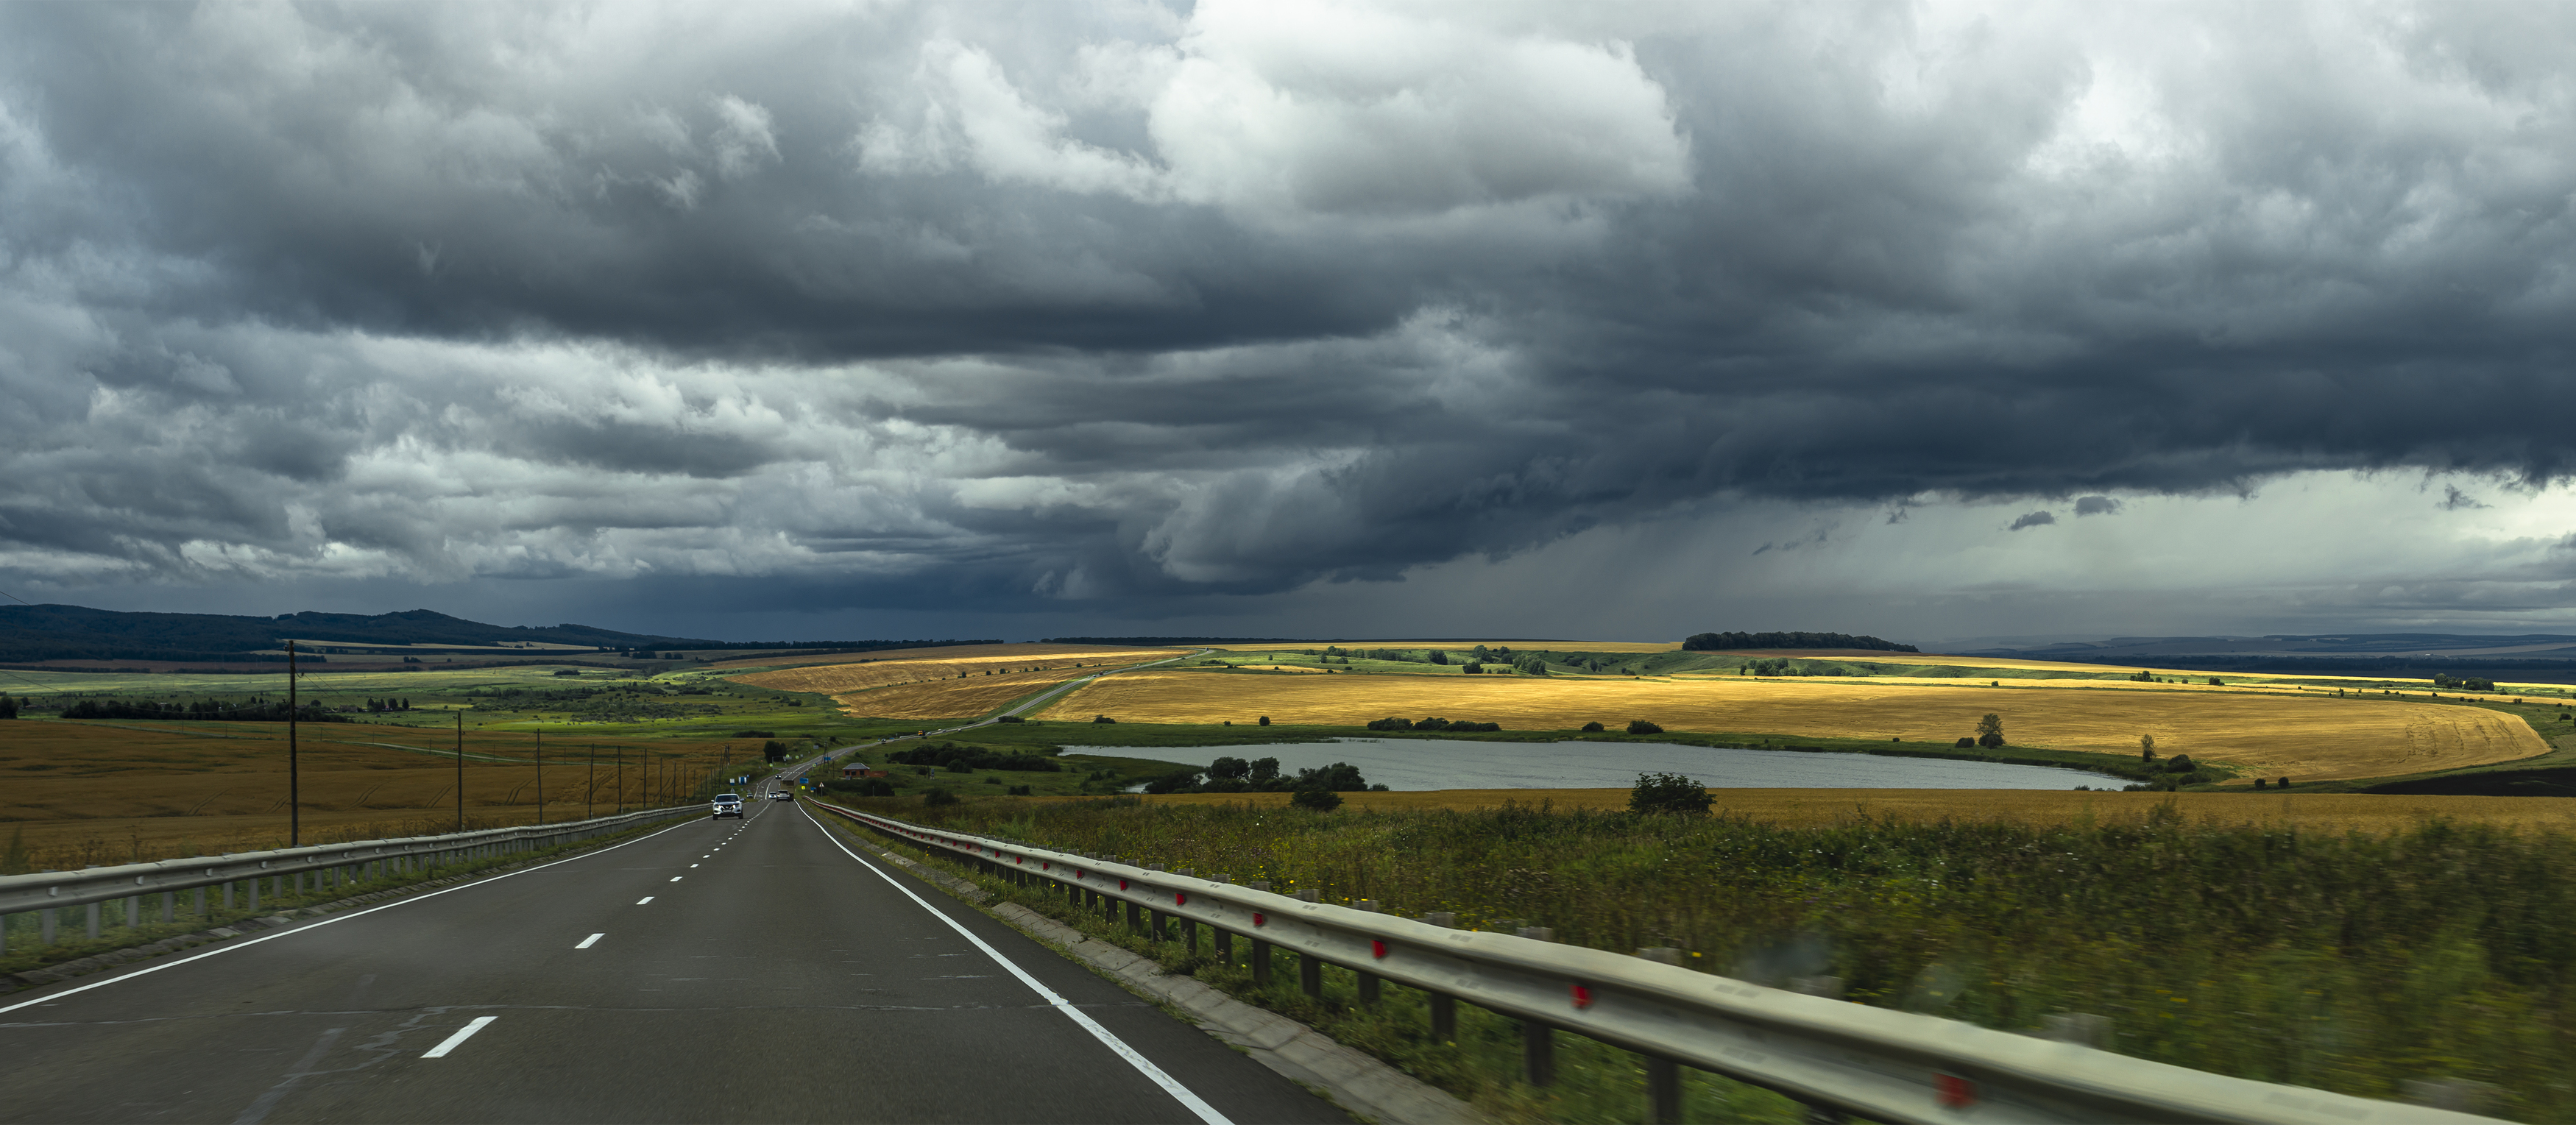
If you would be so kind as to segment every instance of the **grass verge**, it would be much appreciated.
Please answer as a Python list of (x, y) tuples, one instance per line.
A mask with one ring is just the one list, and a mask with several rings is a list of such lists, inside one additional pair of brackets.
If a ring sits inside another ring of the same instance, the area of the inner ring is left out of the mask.
[[(1832, 976), (1848, 999), (2021, 1031), (2067, 1011), (2108, 1017), (2115, 1051), (2198, 1070), (2391, 1099), (2409, 1079), (2486, 1082), (2504, 1091), (2498, 1114), (2534, 1122), (2576, 1119), (2576, 899), (2576, 841), (2558, 833), (2428, 821), (2409, 831), (2337, 834), (2274, 826), (2190, 824), (2178, 811), (2121, 824), (1904, 823), (1868, 820), (1802, 830), (1727, 818), (1655, 818), (1523, 806), (1471, 811), (1309, 813), (1281, 808), (1098, 800), (1045, 802), (970, 801), (937, 809), (886, 800), (879, 811), (915, 821), (1319, 892), (1328, 900), (1375, 899), (1391, 912), (1453, 911), (1475, 928), (1550, 925), (1561, 940), (1624, 952), (1652, 944), (1683, 947), (1692, 966), (1770, 985)], [(1349, 1015), (1251, 989), (1238, 995), (1303, 1017), (1479, 1104), (1515, 1105), (1508, 1076), (1461, 1041), (1454, 1056), (1405, 1040), (1393, 1008)], [(1638, 1102), (1566, 1089), (1512, 1111), (1550, 1120), (1633, 1118)], [(1186, 951), (1137, 948), (1233, 990), (1232, 967), (1193, 965)], [(1612, 1061), (1595, 1060), (1593, 1083), (1619, 1090)]]

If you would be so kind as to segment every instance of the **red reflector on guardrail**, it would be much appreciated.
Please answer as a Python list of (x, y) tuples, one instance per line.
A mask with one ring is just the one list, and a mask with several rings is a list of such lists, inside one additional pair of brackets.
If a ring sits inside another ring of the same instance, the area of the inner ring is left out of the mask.
[(1187, 896), (1185, 892), (1176, 892), (1175, 897), (1176, 905), (1186, 905), (1188, 900)]
[(1966, 1108), (1974, 1105), (1978, 1099), (1975, 1083), (1962, 1077), (1946, 1074), (1937, 1074), (1935, 1081), (1936, 1098), (1941, 1105), (1947, 1108)]
[(1266, 916), (1262, 913), (1257, 912), (1252, 915), (1253, 924), (1257, 927), (1262, 926), (1266, 924)]
[(1577, 983), (1571, 986), (1571, 993), (1574, 1007), (1579, 1010), (1586, 1009), (1593, 1003), (1592, 991), (1587, 984)]
[(1122, 879), (1119, 882), (1119, 888), (1122, 892), (1129, 888), (1129, 884), (1128, 880)]
[(1372, 940), (1371, 944), (1373, 958), (1384, 959), (1388, 954), (1388, 948), (1384, 940)]

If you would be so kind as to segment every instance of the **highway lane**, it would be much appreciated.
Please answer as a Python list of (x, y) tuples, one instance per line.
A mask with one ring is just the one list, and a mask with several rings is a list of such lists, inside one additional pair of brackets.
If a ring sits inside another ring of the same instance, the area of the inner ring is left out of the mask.
[[(856, 858), (794, 803), (752, 800), (745, 820), (690, 820), (611, 849), (202, 951), (4, 998), (0, 1020), (0, 1121), (1081, 1121), (1085, 1122), (1346, 1121), (1331, 1105), (1036, 943), (883, 864)], [(1037, 989), (1048, 990), (1093, 1025), (1070, 1017)]]

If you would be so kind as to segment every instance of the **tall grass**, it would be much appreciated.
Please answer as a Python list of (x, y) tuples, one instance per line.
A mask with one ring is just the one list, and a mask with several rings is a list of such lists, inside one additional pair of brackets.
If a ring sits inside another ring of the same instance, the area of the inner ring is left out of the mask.
[(1549, 925), (1561, 941), (1617, 950), (1678, 945), (1694, 967), (1778, 985), (1799, 977), (1841, 977), (1846, 998), (2022, 1031), (2061, 1011), (2109, 1017), (2115, 1051), (2203, 1070), (2390, 1099), (2412, 1078), (2489, 1082), (2506, 1092), (2498, 1111), (2527, 1120), (2575, 1120), (2576, 840), (2550, 833), (2431, 821), (2403, 833), (2334, 834), (2274, 827), (2189, 824), (2168, 808), (2140, 823), (2037, 828), (2004, 823), (1901, 823), (1858, 818), (1833, 828), (1792, 829), (1726, 818), (1653, 817), (1520, 806), (1478, 811), (1336, 812), (1105, 801), (1050, 803), (971, 802), (939, 809), (886, 801), (891, 814), (1046, 845), (1319, 891), (1327, 901), (1374, 899), (1388, 912), (1456, 911), (1466, 926)]

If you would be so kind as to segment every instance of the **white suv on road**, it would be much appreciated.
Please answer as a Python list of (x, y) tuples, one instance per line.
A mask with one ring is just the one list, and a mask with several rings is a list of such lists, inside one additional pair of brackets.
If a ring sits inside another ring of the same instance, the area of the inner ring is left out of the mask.
[(711, 818), (733, 817), (740, 818), (743, 814), (743, 799), (739, 794), (726, 793), (716, 795), (712, 802)]

